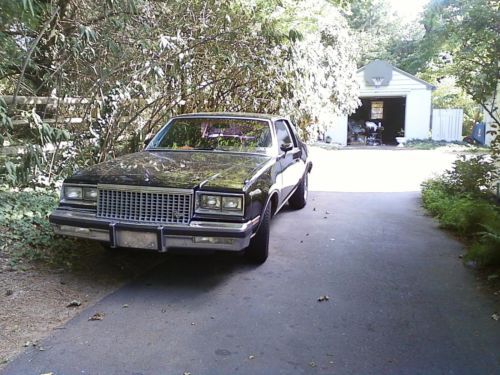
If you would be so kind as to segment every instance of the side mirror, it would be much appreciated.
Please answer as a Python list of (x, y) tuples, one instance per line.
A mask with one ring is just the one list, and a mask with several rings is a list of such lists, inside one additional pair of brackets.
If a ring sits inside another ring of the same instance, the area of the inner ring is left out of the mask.
[(283, 143), (280, 147), (280, 149), (286, 153), (288, 151), (289, 151), (293, 149), (293, 144), (291, 143)]

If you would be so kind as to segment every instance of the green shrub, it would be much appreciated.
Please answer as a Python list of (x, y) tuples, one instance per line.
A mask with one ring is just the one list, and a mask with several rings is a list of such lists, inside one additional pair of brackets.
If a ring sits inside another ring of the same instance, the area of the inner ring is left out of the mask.
[(498, 243), (496, 247), (495, 247), (488, 243), (480, 242), (475, 242), (470, 248), (465, 258), (467, 260), (471, 260), (477, 262), (478, 265), (482, 267), (492, 266), (496, 266), (500, 265), (500, 252)]
[(466, 258), (477, 261), (482, 266), (489, 266), (500, 265), (500, 223), (498, 220), (490, 225), (483, 225), (484, 230), (479, 233), (480, 237), (480, 240), (472, 246)]
[(453, 164), (452, 169), (445, 172), (442, 178), (444, 185), (449, 192), (453, 194), (469, 194), (479, 196), (490, 193), (494, 183), (498, 177), (498, 171), (493, 160), (485, 155), (480, 155), (469, 157), (462, 155)]
[(446, 186), (444, 182), (441, 178), (433, 179), (422, 182), (422, 198), (424, 206), (429, 212), (433, 216), (438, 216), (445, 211), (450, 205), (451, 198), (447, 190)]
[(61, 237), (55, 235), (48, 221), (48, 216), (58, 203), (58, 192), (44, 189), (17, 191), (4, 188), (0, 188), (0, 228), (1, 244), (0, 251), (8, 254), (14, 266), (20, 259), (38, 260), (62, 266), (71, 266), (79, 251), (86, 246), (85, 242)]
[(465, 237), (474, 237), (482, 230), (484, 225), (493, 225), (499, 218), (496, 208), (491, 203), (468, 196), (454, 197), (446, 199), (446, 206), (442, 206), (442, 211), (437, 215), (443, 227), (452, 230)]
[[(456, 162), (453, 170), (448, 172), (443, 176), (425, 181), (422, 185), (422, 198), (423, 204), (430, 214), (438, 218), (441, 226), (458, 234), (472, 245), (465, 259), (473, 260), (481, 266), (491, 266), (500, 265), (500, 209), (489, 197), (485, 190), (490, 181), (491, 168), (475, 164), (482, 164), (482, 158), (475, 158), (471, 163), (463, 159)], [(478, 170), (487, 177), (476, 175)], [(473, 180), (474, 176), (478, 179)]]
[(461, 156), (454, 162), (451, 170), (445, 171), (443, 175), (439, 177), (422, 182), (423, 191), (425, 194), (428, 190), (432, 192), (436, 190), (449, 196), (458, 195), (471, 195), (486, 198), (493, 192), (493, 187), (499, 176), (498, 169), (493, 160), (484, 155), (478, 155), (470, 157)]

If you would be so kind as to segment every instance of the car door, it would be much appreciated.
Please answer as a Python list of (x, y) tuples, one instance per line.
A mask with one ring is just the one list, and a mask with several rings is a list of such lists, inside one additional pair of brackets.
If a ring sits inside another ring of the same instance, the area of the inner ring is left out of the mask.
[(297, 138), (297, 132), (293, 126), (288, 120), (284, 120), (287, 126), (290, 133), (293, 143), (294, 147), (292, 150), (294, 163), (293, 166), (293, 179), (295, 186), (302, 179), (305, 173), (306, 169), (306, 155), (303, 154), (304, 151), (300, 143)]
[(290, 195), (302, 176), (304, 168), (302, 166), (304, 163), (301, 157), (302, 153), (292, 132), (288, 123), (284, 120), (277, 120), (275, 123), (275, 130), (280, 154), (279, 158), (279, 162), (281, 170), (282, 192), (280, 198), (280, 205)]

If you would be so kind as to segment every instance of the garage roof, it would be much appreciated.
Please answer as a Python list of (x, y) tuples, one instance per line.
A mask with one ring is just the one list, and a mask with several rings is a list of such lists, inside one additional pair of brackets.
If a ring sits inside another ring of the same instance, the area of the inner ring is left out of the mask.
[(364, 66), (356, 71), (359, 73), (365, 70), (368, 66), (373, 65), (380, 65), (378, 64), (389, 65), (392, 69), (392, 70), (397, 72), (410, 78), (420, 83), (425, 85), (428, 89), (433, 90), (437, 89), (436, 88), (435, 86), (415, 76), (396, 67), (386, 61), (382, 60), (375, 60)]

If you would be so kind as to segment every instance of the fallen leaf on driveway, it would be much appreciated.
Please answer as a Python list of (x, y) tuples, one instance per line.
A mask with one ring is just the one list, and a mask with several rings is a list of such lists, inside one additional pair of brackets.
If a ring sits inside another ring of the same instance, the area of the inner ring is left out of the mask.
[(102, 312), (98, 312), (96, 313), (87, 320), (91, 321), (103, 320), (105, 314)]
[(189, 372), (184, 372), (183, 375), (191, 375), (191, 373)]
[(320, 296), (317, 301), (320, 302), (328, 301), (331, 298), (327, 295), (323, 295), (325, 296)]
[(130, 306), (127, 304), (125, 304), (121, 307), (123, 308), (127, 308)]
[(316, 367), (317, 366), (315, 362), (313, 361), (312, 360), (309, 364), (309, 366), (314, 367)]
[(52, 372), (48, 372), (50, 373), (43, 373), (39, 375), (54, 375), (54, 373)]
[(496, 321), (499, 321), (500, 319), (500, 314), (498, 313), (493, 313), (491, 316), (492, 319)]
[(81, 306), (81, 302), (77, 300), (74, 300), (70, 302), (66, 307), (68, 308), (73, 307), (77, 307)]
[(251, 355), (247, 358), (250, 360), (256, 359), (255, 358), (255, 356), (253, 355)]

